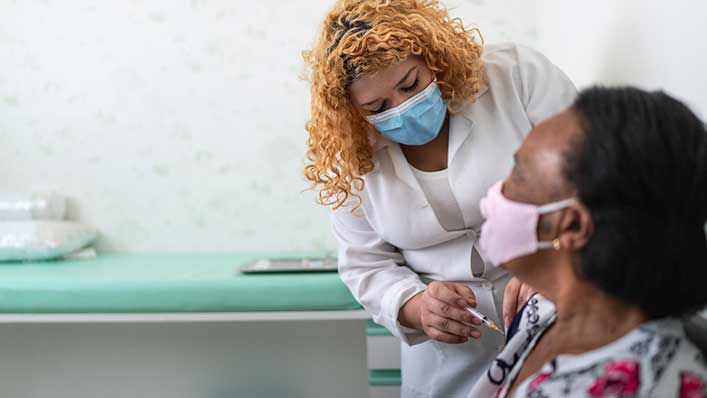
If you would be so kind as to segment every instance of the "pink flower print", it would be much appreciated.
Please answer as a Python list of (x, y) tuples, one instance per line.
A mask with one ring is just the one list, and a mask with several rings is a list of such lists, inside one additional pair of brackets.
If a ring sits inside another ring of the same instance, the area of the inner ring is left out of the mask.
[(494, 397), (495, 398), (501, 397), (500, 396), (501, 392), (503, 389), (505, 385), (505, 383), (502, 383), (498, 389)]
[(618, 361), (610, 363), (607, 367), (604, 376), (600, 377), (592, 387), (587, 392), (593, 397), (620, 397), (626, 394), (633, 394), (637, 392), (640, 385), (639, 374), (639, 365), (638, 361), (626, 360), (624, 361)]
[(679, 398), (707, 398), (707, 394), (706, 389), (707, 384), (701, 378), (694, 374), (689, 372), (680, 372), (680, 383)]
[(533, 390), (535, 389), (549, 377), (551, 375), (548, 373), (543, 373), (539, 375), (530, 383), (529, 390)]

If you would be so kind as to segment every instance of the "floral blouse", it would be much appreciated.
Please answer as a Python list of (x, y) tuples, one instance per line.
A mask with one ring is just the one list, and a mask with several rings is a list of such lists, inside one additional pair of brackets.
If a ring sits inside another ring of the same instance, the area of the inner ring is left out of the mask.
[(686, 338), (681, 321), (673, 318), (665, 318), (645, 323), (619, 339), (601, 348), (578, 355), (561, 355), (544, 365), (542, 369), (519, 384), (512, 395), (508, 395), (508, 387), (518, 374), (523, 363), (541, 336), (556, 318), (555, 306), (541, 295), (534, 295), (527, 304), (519, 320), (517, 332), (513, 335), (487, 371), (486, 377), (480, 379), (470, 393), (469, 398), (543, 398), (566, 397), (679, 398), (707, 398), (707, 363), (698, 349)]

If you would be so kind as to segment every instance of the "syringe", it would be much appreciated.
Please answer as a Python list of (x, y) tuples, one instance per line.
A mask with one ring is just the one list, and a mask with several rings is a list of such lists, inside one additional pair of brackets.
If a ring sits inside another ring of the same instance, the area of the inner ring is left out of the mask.
[(482, 321), (483, 324), (492, 329), (495, 330), (505, 336), (505, 335), (504, 331), (500, 329), (496, 323), (491, 320), (488, 319), (488, 317), (482, 314), (474, 309), (470, 307), (467, 307), (464, 309)]

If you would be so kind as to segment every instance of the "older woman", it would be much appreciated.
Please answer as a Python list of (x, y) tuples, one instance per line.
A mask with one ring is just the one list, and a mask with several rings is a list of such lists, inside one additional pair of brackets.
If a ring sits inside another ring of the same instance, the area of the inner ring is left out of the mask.
[(679, 317), (707, 306), (707, 132), (703, 123), (686, 106), (661, 92), (649, 93), (630, 88), (595, 88), (582, 92), (572, 107), (535, 127), (516, 154), (514, 167), (509, 177), (493, 186), (480, 206), (487, 220), (482, 228), (481, 251), (486, 259), (504, 268), (539, 292), (514, 321), (516, 331), (486, 374), (473, 389), (469, 397), (656, 397), (707, 398), (707, 368), (703, 356), (685, 336)]
[(503, 295), (507, 285), (506, 314), (516, 314), (515, 302), (525, 302), (525, 290), (504, 271), (488, 267), (475, 250), (480, 222), (479, 201), (490, 185), (510, 170), (513, 152), (536, 123), (568, 106), (577, 94), (572, 84), (559, 69), (534, 50), (512, 44), (483, 46), (434, 0), (340, 0), (326, 16), (318, 42), (304, 57), (310, 66), (312, 116), (309, 123), (308, 158), (305, 175), (318, 190), (321, 203), (333, 206), (333, 229), (339, 244), (339, 271), (343, 281), (376, 322), (383, 324), (405, 343), (402, 347), (402, 395), (413, 397), (463, 397), (503, 344), (502, 335), (473, 327), (479, 322), (463, 309), (470, 304), (500, 324)]

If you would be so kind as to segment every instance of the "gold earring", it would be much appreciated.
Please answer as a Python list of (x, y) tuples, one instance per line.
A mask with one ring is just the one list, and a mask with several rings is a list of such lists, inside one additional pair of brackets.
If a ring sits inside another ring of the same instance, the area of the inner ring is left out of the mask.
[(554, 250), (560, 250), (561, 248), (561, 243), (558, 237), (552, 241), (552, 245)]

